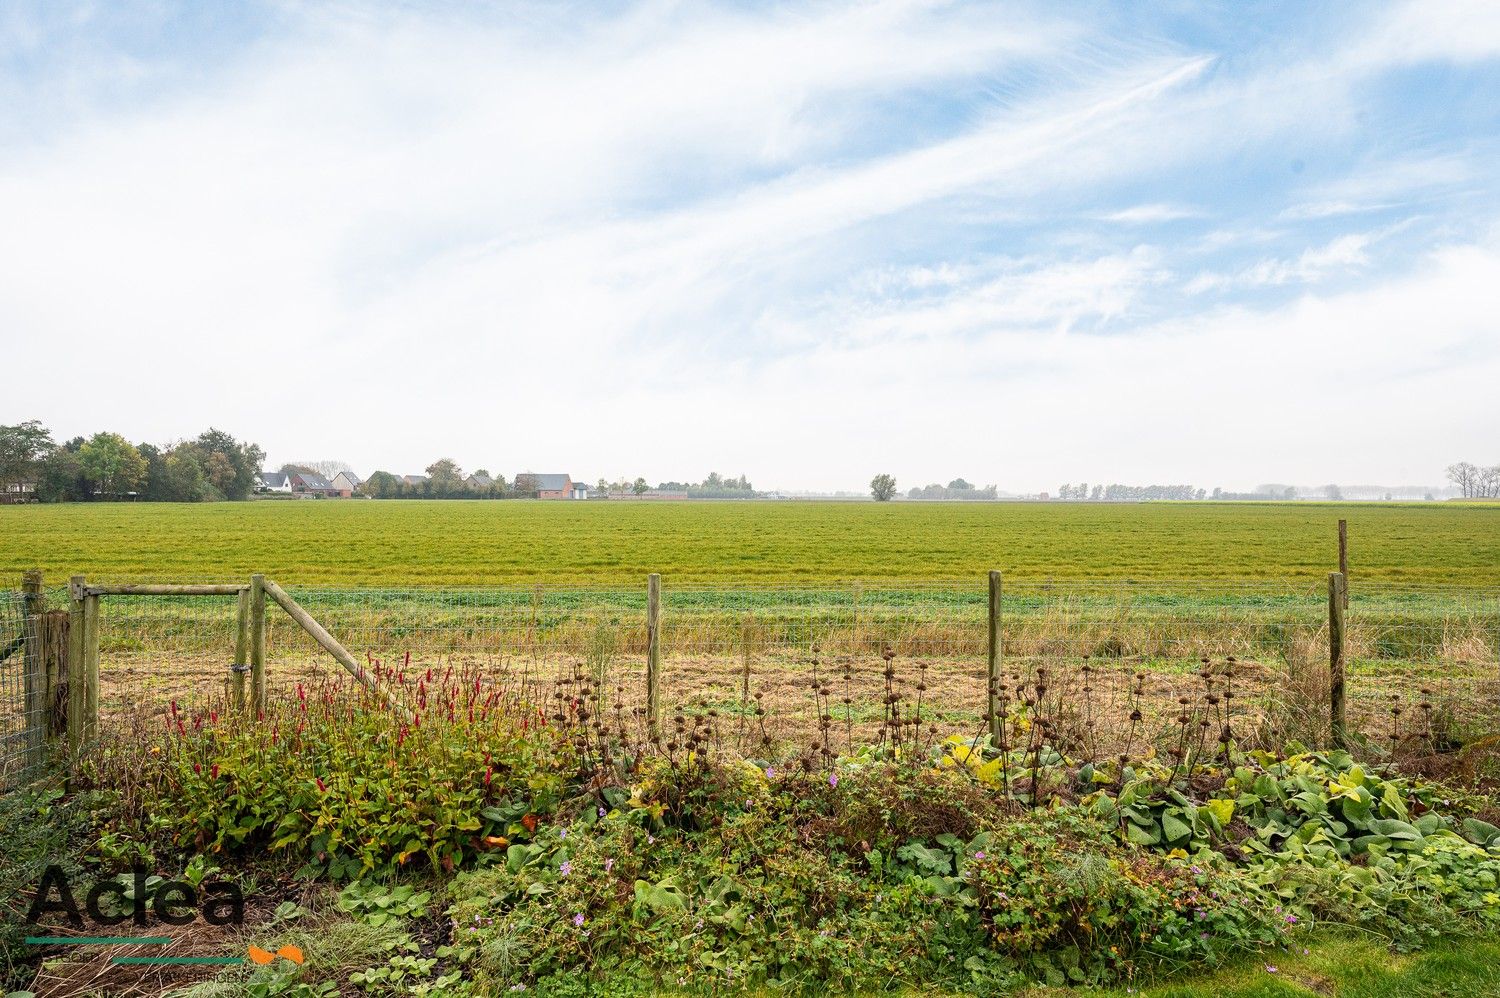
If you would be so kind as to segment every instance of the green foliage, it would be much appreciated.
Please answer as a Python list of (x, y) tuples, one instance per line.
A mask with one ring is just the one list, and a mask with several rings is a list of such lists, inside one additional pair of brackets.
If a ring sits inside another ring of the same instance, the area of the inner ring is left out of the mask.
[(32, 931), (23, 920), (34, 890), (48, 865), (57, 865), (70, 880), (76, 881), (87, 873), (87, 853), (94, 840), (95, 824), (110, 813), (115, 795), (103, 792), (81, 793), (66, 798), (58, 788), (19, 789), (0, 797), (0, 990), (19, 984), (22, 963), (28, 955), (21, 940)]
[(542, 730), (526, 734), (514, 720), (477, 693), (477, 686), (449, 671), (421, 693), (433, 706), (408, 723), (376, 701), (361, 698), (340, 681), (308, 690), (298, 687), (298, 697), (277, 706), (258, 724), (216, 715), (190, 717), (174, 712), (155, 744), (135, 746), (142, 779), (156, 786), (160, 800), (144, 831), (179, 849), (222, 854), (286, 851), (305, 860), (304, 874), (346, 879), (395, 870), (417, 859), (449, 871), (529, 832), (524, 817), (548, 813), (556, 805), (571, 756), (570, 746)]

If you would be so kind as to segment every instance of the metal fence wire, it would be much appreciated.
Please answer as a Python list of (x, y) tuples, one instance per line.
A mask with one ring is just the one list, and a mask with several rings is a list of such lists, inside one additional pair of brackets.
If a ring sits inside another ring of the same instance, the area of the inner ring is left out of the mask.
[(26, 595), (18, 590), (0, 590), (0, 790), (9, 789), (26, 781), (39, 772), (43, 762), (42, 720), (46, 706), (35, 670), (28, 668), (28, 650), (35, 648), (35, 630)]
[[(663, 716), (712, 713), (742, 748), (836, 733), (843, 744), (878, 738), (893, 691), (939, 735), (982, 732), (988, 699), (989, 595), (984, 580), (792, 586), (674, 587), (668, 577), (662, 584), (659, 683)], [(1326, 588), (1283, 584), (1195, 582), (1138, 584), (1005, 579), (1000, 607), (1000, 690), (1014, 710), (1044, 684), (1061, 732), (1076, 743), (1108, 741), (1126, 730), (1132, 711), (1140, 711), (1143, 727), (1162, 732), (1211, 690), (1233, 689), (1232, 722), (1238, 735), (1271, 746), (1293, 739), (1322, 744), (1329, 740), (1329, 597)], [(604, 705), (637, 717), (646, 704), (647, 588), (553, 586), (359, 589), (288, 587), (289, 594), (365, 666), (384, 679), (452, 668), (482, 676), (540, 705), (580, 675), (598, 680)], [(1500, 725), (1500, 590), (1386, 587), (1355, 589), (1346, 615), (1348, 729), (1373, 746), (1440, 745)], [(186, 709), (229, 709), (234, 681), (237, 600), (210, 596), (103, 596), (100, 603), (99, 715), (105, 737), (164, 722), (174, 701)], [(345, 677), (340, 665), (288, 615), (268, 605), (266, 648), (268, 696)], [(4, 662), (0, 720), (7, 772), (23, 757), (25, 692), (17, 655)], [(0, 627), (11, 642), (25, 625), (18, 593), (0, 598)]]

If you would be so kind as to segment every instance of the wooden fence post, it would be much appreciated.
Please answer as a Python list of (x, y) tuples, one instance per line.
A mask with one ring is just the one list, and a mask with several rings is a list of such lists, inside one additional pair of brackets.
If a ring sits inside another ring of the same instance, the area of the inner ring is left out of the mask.
[(45, 762), (48, 708), (46, 669), (41, 653), (41, 641), (39, 630), (41, 625), (43, 577), (41, 571), (33, 569), (25, 572), (22, 578), (23, 608), (23, 628), (24, 714), (26, 758), (25, 767), (29, 770)]
[(264, 574), (253, 574), (251, 578), (249, 593), (250, 611), (249, 635), (251, 678), (251, 693), (252, 709), (258, 716), (264, 710), (266, 702), (265, 645), (266, 611), (265, 580)]
[(1345, 622), (1346, 579), (1341, 573), (1331, 573), (1329, 577), (1329, 629), (1331, 733), (1335, 748), (1346, 748), (1345, 681), (1346, 633)]
[(986, 710), (987, 725), (992, 745), (998, 746), (1001, 739), (1001, 726), (1003, 719), (999, 716), (998, 701), (999, 688), (1002, 681), (1002, 666), (1003, 660), (1001, 615), (1002, 597), (1002, 573), (992, 569), (989, 573), (987, 687)]
[(660, 623), (660, 575), (652, 572), (648, 577), (647, 632), (648, 645), (647, 652), (647, 714), (650, 733), (654, 738), (659, 734)]
[(68, 751), (70, 762), (76, 760), (82, 748), (86, 694), (86, 674), (84, 666), (85, 651), (84, 594), (86, 578), (83, 574), (70, 577), (69, 595), (70, 599), (69, 616), (67, 671), (68, 682), (67, 719)]
[(248, 588), (240, 591), (237, 601), (236, 626), (236, 643), (233, 663), (231, 667), (232, 677), (232, 697), (233, 709), (239, 713), (243, 713), (246, 706), (247, 673), (250, 669), (249, 660), (250, 631), (251, 625), (251, 593)]
[(84, 636), (83, 645), (84, 659), (83, 666), (85, 683), (84, 692), (84, 739), (90, 742), (97, 738), (98, 728), (100, 684), (99, 670), (100, 666), (100, 595), (89, 593), (84, 596)]
[(1338, 522), (1338, 572), (1344, 579), (1344, 609), (1348, 609), (1348, 549), (1347, 520), (1340, 518)]

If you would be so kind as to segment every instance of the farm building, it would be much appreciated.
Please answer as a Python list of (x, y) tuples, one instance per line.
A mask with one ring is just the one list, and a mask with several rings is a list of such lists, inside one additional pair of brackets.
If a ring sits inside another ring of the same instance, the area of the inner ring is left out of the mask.
[(428, 477), (424, 475), (405, 475), (402, 480), (409, 486), (418, 486), (424, 484), (428, 481)]
[(491, 476), (482, 472), (476, 472), (469, 475), (465, 480), (465, 486), (473, 490), (486, 490), (493, 486), (494, 482)]
[[(528, 484), (534, 488), (535, 497), (539, 499), (562, 500), (587, 497), (587, 486), (582, 483), (575, 483), (568, 474), (537, 474), (529, 472), (521, 472), (515, 478), (517, 488), (521, 489)], [(530, 492), (531, 488), (525, 490)]]
[(351, 494), (350, 490), (340, 489), (321, 474), (309, 472), (295, 472), (289, 475), (290, 491), (296, 495), (312, 497), (337, 497), (348, 498)]
[(342, 493), (351, 494), (359, 489), (363, 482), (359, 477), (349, 471), (340, 471), (332, 480), (332, 485)]

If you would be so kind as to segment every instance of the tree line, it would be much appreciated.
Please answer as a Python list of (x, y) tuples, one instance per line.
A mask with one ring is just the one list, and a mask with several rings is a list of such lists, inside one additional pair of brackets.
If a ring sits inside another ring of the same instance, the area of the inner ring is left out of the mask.
[(1207, 497), (1206, 490), (1188, 485), (1159, 485), (1133, 486), (1115, 483), (1106, 485), (1098, 484), (1091, 486), (1086, 482), (1075, 485), (1066, 482), (1058, 488), (1058, 498), (1066, 500), (1089, 500), (1093, 501), (1116, 500), (1199, 500)]
[[(503, 475), (493, 475), (484, 468), (467, 475), (453, 459), (443, 458), (426, 467), (424, 480), (409, 482), (404, 477), (383, 471), (374, 472), (359, 488), (360, 494), (379, 499), (405, 498), (488, 499), (535, 498), (540, 490), (537, 475), (530, 473), (517, 474), (510, 483)], [(753, 498), (760, 495), (746, 476), (730, 477), (712, 471), (701, 483), (662, 482), (653, 488), (644, 477), (611, 481), (601, 478), (589, 488), (594, 495), (606, 498), (612, 495), (644, 495), (655, 491), (684, 493), (690, 498)], [(282, 471), (301, 470), (301, 466), (287, 465)]]
[(244, 499), (254, 490), (264, 453), (256, 444), (238, 441), (228, 433), (211, 428), (195, 438), (161, 445), (133, 444), (120, 434), (104, 431), (58, 443), (40, 422), (33, 420), (14, 425), (0, 425), (0, 493), (11, 499), (33, 499), (40, 502), (137, 500), (175, 502), (197, 502)]
[(1486, 466), (1477, 466), (1468, 462), (1459, 462), (1448, 467), (1446, 473), (1448, 480), (1453, 483), (1463, 498), (1500, 498), (1500, 465)]

